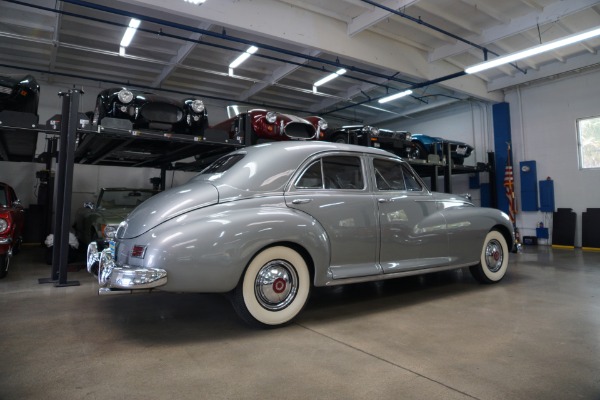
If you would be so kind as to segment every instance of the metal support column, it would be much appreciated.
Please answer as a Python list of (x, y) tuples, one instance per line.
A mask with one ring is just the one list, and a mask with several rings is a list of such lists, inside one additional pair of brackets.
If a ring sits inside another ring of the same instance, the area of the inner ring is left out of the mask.
[(498, 208), (498, 202), (496, 186), (496, 169), (495, 152), (488, 152), (489, 179), (490, 193), (490, 203), (491, 208)]
[(452, 177), (451, 179), (453, 163), (451, 156), (451, 144), (447, 143), (446, 148), (441, 152), (447, 154), (446, 161), (446, 166), (444, 170), (444, 193), (452, 193)]
[(58, 93), (63, 98), (62, 109), (62, 115), (58, 167), (58, 175), (56, 181), (57, 207), (54, 222), (54, 238), (52, 268), (51, 277), (47, 279), (39, 279), (39, 283), (56, 283), (54, 287), (79, 286), (79, 281), (67, 281), (67, 270), (69, 247), (70, 218), (74, 160), (74, 156), (78, 118), (78, 109), (80, 97), (80, 90), (72, 89), (67, 92)]
[(438, 184), (439, 168), (436, 164), (435, 166), (432, 166), (430, 180), (430, 189), (433, 191), (438, 191)]

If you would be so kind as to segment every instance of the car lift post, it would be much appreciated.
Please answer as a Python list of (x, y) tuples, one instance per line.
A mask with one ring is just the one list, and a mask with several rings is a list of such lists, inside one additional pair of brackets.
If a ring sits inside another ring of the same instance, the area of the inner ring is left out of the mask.
[(38, 279), (39, 283), (55, 283), (55, 287), (79, 286), (79, 281), (67, 281), (67, 270), (69, 247), (70, 218), (75, 147), (80, 91), (76, 89), (71, 89), (67, 92), (58, 93), (62, 98), (62, 120), (60, 136), (61, 137), (59, 150), (58, 171), (56, 182), (57, 207), (54, 220), (54, 237), (52, 267), (51, 277), (46, 279)]

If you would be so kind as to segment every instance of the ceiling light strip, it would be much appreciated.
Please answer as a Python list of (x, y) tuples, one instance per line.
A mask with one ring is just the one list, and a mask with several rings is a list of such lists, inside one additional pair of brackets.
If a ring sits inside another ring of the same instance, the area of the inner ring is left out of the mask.
[(228, 65), (230, 69), (235, 69), (245, 61), (253, 54), (258, 50), (258, 47), (254, 46), (250, 46), (248, 49), (239, 56), (232, 62)]
[(405, 90), (405, 91), (397, 93), (396, 94), (385, 97), (378, 100), (378, 103), (382, 104), (400, 98), (411, 95), (414, 92), (411, 90)]
[(474, 65), (465, 69), (466, 74), (471, 74), (479, 72), (529, 57), (556, 49), (562, 47), (582, 41), (598, 36), (600, 36), (600, 27), (599, 27), (580, 33), (572, 35), (524, 50), (488, 61)]
[(128, 47), (130, 44), (141, 22), (142, 21), (138, 19), (132, 18), (129, 23), (129, 25), (124, 34), (122, 39), (120, 43), (120, 47)]

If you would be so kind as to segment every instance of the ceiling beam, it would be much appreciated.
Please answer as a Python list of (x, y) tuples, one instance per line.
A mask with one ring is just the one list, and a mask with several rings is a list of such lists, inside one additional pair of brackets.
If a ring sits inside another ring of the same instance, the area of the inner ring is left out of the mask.
[[(463, 17), (458, 15), (453, 15), (447, 12), (447, 4), (445, 7), (426, 2), (422, 2), (417, 5), (417, 7), (427, 12), (456, 26), (457, 27), (477, 36), (481, 35), (481, 30), (473, 26), (468, 16)], [(450, 31), (456, 32), (456, 29), (447, 29)]]
[(503, 24), (507, 24), (510, 23), (510, 18), (506, 17), (506, 15), (502, 13), (497, 11), (497, 9), (493, 8), (482, 2), (477, 0), (461, 0), (462, 2), (471, 6), (480, 12)]
[[(242, 101), (248, 100), (251, 96), (255, 95), (269, 86), (276, 83), (299, 68), (301, 67), (296, 63), (306, 63), (309, 61), (295, 56), (292, 60), (293, 64), (286, 64), (278, 68), (269, 76), (262, 78), (263, 82), (259, 82), (255, 84), (239, 96), (239, 100)], [(306, 50), (305, 53), (313, 57), (320, 56), (321, 52), (317, 50)]]
[[(420, 82), (432, 80), (459, 72), (454, 66), (443, 61), (430, 63), (426, 53), (394, 40), (380, 36), (367, 30), (353, 37), (347, 36), (347, 24), (321, 14), (309, 12), (279, 1), (265, 0), (238, 0), (233, 3), (226, 1), (207, 2), (198, 7), (185, 2), (171, 2), (167, 4), (161, 0), (131, 0), (127, 3), (122, 3), (125, 10), (129, 4), (142, 5), (156, 11), (155, 18), (177, 18), (177, 16), (196, 17), (214, 24), (317, 50), (361, 63), (367, 63), (381, 68), (399, 72), (410, 79)], [(438, 83), (453, 90), (457, 90), (479, 99), (490, 101), (502, 101), (504, 97), (501, 93), (490, 93), (487, 89), (485, 82), (478, 77), (470, 75)], [(263, 20), (265, 15), (270, 15), (269, 23), (258, 24), (254, 21)]]
[(528, 71), (527, 75), (519, 74), (514, 77), (500, 78), (496, 79), (488, 85), (490, 90), (500, 90), (537, 80), (551, 77), (560, 74), (592, 66), (592, 68), (598, 68), (598, 55), (585, 52), (578, 56), (570, 57), (568, 63), (554, 63), (540, 66), (539, 71)]
[[(165, 66), (161, 72), (152, 83), (151, 86), (156, 87), (160, 87), (164, 80), (184, 61), (197, 45), (196, 41), (200, 40), (202, 36), (200, 33), (193, 33), (187, 38), (193, 41), (187, 41), (182, 45), (179, 48), (176, 55), (171, 58), (169, 65)], [(207, 30), (211, 28), (211, 23), (202, 23), (197, 26), (198, 29)]]
[[(365, 12), (357, 17), (353, 18), (347, 27), (347, 33), (349, 36), (353, 36), (362, 31), (371, 27), (384, 19), (395, 15), (381, 8), (376, 8)], [(418, 2), (420, 0), (396, 0), (392, 1), (388, 0), (380, 3), (385, 6), (396, 10), (410, 6)], [(367, 7), (368, 3), (362, 3)]]
[[(553, 22), (568, 15), (587, 9), (597, 4), (599, 0), (571, 0), (567, 1), (557, 1), (543, 8), (541, 12), (535, 11), (520, 17), (513, 19), (507, 24), (492, 27), (483, 31), (482, 35), (475, 35), (465, 38), (468, 40), (481, 45), (485, 45), (516, 34), (525, 32), (540, 25)], [(455, 44), (442, 46), (432, 51), (429, 56), (429, 61), (434, 62), (449, 57), (455, 56), (468, 50), (471, 46), (462, 42)]]

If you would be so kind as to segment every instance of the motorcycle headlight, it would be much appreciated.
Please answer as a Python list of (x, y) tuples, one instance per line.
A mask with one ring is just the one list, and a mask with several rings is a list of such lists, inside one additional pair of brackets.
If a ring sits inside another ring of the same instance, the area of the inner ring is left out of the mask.
[(320, 119), (318, 122), (319, 128), (322, 130), (326, 130), (328, 128), (328, 124), (324, 119)]
[(412, 137), (411, 133), (408, 133), (407, 131), (405, 138), (408, 142), (409, 141), (413, 138)]
[(123, 89), (118, 92), (118, 98), (120, 102), (125, 104), (130, 103), (133, 99), (133, 93), (130, 91), (126, 89)]
[(276, 112), (270, 111), (268, 113), (267, 111), (265, 118), (267, 122), (272, 124), (276, 122), (277, 116)]
[(379, 129), (375, 127), (371, 127), (369, 128), (371, 136), (378, 136), (379, 132)]
[(6, 219), (4, 219), (0, 218), (0, 233), (4, 232), (8, 227), (8, 223)]
[(205, 109), (205, 107), (203, 101), (199, 100), (193, 100), (191, 104), (191, 106), (192, 110), (196, 113), (202, 113)]

